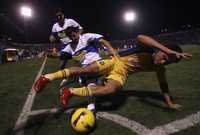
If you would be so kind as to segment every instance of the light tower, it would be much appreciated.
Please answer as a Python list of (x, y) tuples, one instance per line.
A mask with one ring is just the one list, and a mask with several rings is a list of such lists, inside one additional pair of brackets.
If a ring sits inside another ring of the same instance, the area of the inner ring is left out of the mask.
[(137, 17), (135, 12), (131, 10), (129, 10), (125, 12), (123, 17), (125, 22), (126, 22), (129, 27), (129, 31), (128, 29), (129, 33), (129, 38), (131, 38), (133, 33), (132, 32), (133, 27), (133, 23), (136, 21)]
[(20, 11), (21, 16), (23, 17), (24, 25), (24, 31), (26, 43), (28, 40), (28, 27), (29, 19), (32, 18), (33, 14), (33, 11), (31, 7), (26, 5), (22, 5), (24, 6), (21, 6)]

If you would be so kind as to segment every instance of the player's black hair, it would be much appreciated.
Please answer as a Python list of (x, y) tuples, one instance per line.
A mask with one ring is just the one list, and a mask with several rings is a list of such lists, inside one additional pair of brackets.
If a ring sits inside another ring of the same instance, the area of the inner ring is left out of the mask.
[(79, 31), (79, 27), (77, 26), (78, 27), (70, 26), (66, 29), (69, 31), (78, 32)]
[(63, 10), (60, 8), (58, 8), (57, 10), (56, 8), (55, 15), (59, 13), (64, 14)]
[[(169, 44), (165, 45), (166, 47), (174, 51), (181, 53), (183, 52), (180, 46), (176, 44)], [(175, 58), (174, 59), (173, 61), (175, 62), (179, 62), (181, 60), (177, 58), (174, 56), (170, 56)]]
[(60, 9), (57, 9), (54, 15), (55, 16), (55, 20), (59, 22), (60, 21), (62, 20), (63, 22), (63, 17), (61, 16), (64, 16), (64, 11), (63, 13), (62, 9), (58, 8)]

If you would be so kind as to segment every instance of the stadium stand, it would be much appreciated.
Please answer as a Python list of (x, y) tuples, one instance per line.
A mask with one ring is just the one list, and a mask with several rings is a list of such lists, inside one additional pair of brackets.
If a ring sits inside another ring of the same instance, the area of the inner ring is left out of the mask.
[(196, 45), (200, 44), (200, 29), (192, 29), (194, 30), (182, 31), (171, 33), (161, 34), (156, 36), (156, 38), (162, 42), (167, 43), (165, 44), (169, 44), (172, 43), (181, 45), (196, 44)]
[[(60, 50), (61, 46), (60, 44), (30, 44), (16, 43), (9, 41), (1, 41), (0, 44), (0, 64), (4, 62), (3, 59), (3, 50), (6, 48), (10, 48), (10, 47), (14, 48), (19, 49), (19, 60), (31, 59), (42, 55), (44, 52), (48, 52), (52, 51), (53, 48), (57, 48), (55, 49)], [(185, 31), (181, 31), (177, 32), (160, 34), (153, 37), (165, 44), (173, 44), (186, 45), (191, 44), (200, 45), (200, 29), (198, 28), (194, 29), (192, 29)], [(135, 39), (128, 39), (126, 40), (117, 40), (111, 41), (112, 44), (115, 49), (120, 50), (131, 48), (135, 46)]]
[[(155, 38), (163, 43), (168, 44), (173, 44), (186, 45), (191, 44), (200, 45), (200, 30), (199, 28), (197, 29), (193, 29), (186, 31), (181, 31), (177, 32), (169, 33), (160, 34), (153, 37)], [(111, 42), (114, 47), (115, 48), (119, 50), (120, 49), (125, 49), (134, 47), (135, 41), (135, 39), (129, 39), (127, 40), (115, 40)]]

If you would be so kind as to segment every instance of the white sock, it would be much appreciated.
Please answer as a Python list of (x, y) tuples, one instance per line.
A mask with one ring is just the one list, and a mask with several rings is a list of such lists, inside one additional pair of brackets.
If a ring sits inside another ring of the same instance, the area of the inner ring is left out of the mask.
[(65, 78), (61, 81), (60, 86), (60, 87), (64, 85), (64, 84), (69, 80)]
[[(95, 111), (95, 103), (90, 103), (89, 105), (88, 103), (87, 109), (91, 111)], [(95, 86), (97, 85), (94, 83), (90, 83), (87, 85), (88, 87)]]
[(91, 111), (94, 111), (95, 109), (95, 104), (94, 103), (90, 103), (89, 105), (88, 103), (87, 109)]

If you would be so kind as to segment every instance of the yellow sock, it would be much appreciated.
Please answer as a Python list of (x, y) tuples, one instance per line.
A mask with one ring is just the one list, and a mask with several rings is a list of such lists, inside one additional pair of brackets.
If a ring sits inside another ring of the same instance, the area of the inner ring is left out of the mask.
[(47, 78), (51, 81), (57, 79), (68, 78), (70, 73), (69, 74), (69, 70), (67, 69), (63, 69), (65, 70), (61, 70), (53, 73), (47, 74), (44, 76)]
[(79, 96), (91, 96), (92, 95), (92, 91), (91, 88), (87, 87), (83, 87), (79, 88), (73, 88), (71, 91), (74, 95)]

